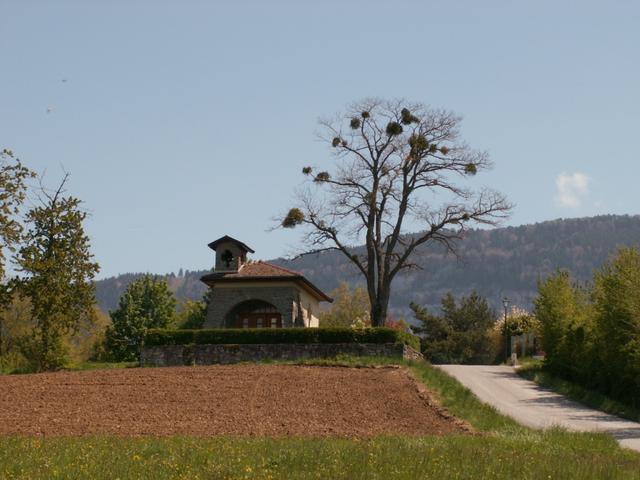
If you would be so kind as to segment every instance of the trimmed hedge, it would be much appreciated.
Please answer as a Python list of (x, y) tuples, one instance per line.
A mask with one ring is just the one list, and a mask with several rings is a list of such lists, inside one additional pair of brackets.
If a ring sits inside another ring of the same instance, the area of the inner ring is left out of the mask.
[(418, 337), (403, 331), (389, 328), (368, 328), (362, 329), (340, 328), (283, 328), (277, 329), (258, 328), (254, 329), (209, 329), (187, 330), (149, 329), (145, 335), (144, 344), (149, 346), (170, 345), (201, 344), (304, 344), (319, 343), (323, 344), (334, 343), (403, 343), (420, 352), (420, 342)]

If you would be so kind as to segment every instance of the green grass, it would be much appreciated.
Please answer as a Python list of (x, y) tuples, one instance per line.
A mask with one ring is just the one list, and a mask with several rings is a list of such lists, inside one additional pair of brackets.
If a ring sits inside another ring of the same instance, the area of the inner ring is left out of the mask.
[(472, 392), (442, 370), (421, 362), (409, 363), (409, 368), (419, 380), (423, 381), (428, 388), (437, 395), (442, 406), (458, 417), (466, 420), (476, 429), (480, 431), (499, 432), (505, 434), (521, 434), (529, 430), (510, 418), (501, 414), (494, 408), (480, 401)]
[(159, 439), (118, 439), (106, 437), (48, 439), (9, 438), (2, 441), (0, 451), (0, 477), (4, 479), (204, 479), (511, 479), (640, 479), (640, 456), (620, 450), (613, 441), (600, 435), (570, 434), (559, 432), (495, 437), (460, 436), (413, 438), (381, 437), (368, 440), (302, 439), (163, 438)]
[(563, 395), (573, 400), (595, 409), (635, 421), (640, 421), (640, 409), (634, 407), (611, 398), (597, 391), (586, 388), (578, 384), (565, 380), (554, 375), (544, 369), (544, 365), (542, 361), (533, 361), (529, 360), (521, 364), (521, 366), (517, 371), (520, 376), (527, 379), (535, 382), (541, 386)]
[(393, 359), (342, 357), (338, 359), (275, 363), (338, 366), (370, 366), (402, 363), (435, 394), (449, 411), (469, 422), (479, 432), (474, 435), (407, 437), (378, 437), (370, 439), (339, 439), (287, 438), (272, 439), (220, 437), (207, 439), (187, 437), (151, 438), (120, 438), (105, 436), (78, 438), (38, 438), (10, 437), (0, 438), (0, 478), (5, 479), (178, 479), (518, 479), (640, 479), (640, 454), (619, 448), (615, 441), (606, 435), (571, 433), (560, 430), (537, 431), (521, 426), (480, 401), (464, 387), (440, 370), (422, 362), (399, 362)]

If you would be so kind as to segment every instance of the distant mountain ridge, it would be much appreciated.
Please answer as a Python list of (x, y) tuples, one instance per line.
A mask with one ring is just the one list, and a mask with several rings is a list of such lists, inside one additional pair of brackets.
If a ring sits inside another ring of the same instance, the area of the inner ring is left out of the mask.
[[(620, 246), (640, 246), (640, 216), (618, 215), (601, 216), (570, 219), (561, 219), (526, 225), (485, 230), (470, 230), (459, 244), (459, 259), (447, 254), (437, 245), (417, 249), (410, 261), (423, 266), (423, 270), (410, 270), (399, 275), (392, 284), (391, 312), (397, 317), (410, 317), (409, 302), (415, 302), (437, 310), (442, 295), (450, 291), (457, 296), (476, 290), (496, 308), (500, 307), (500, 299), (505, 296), (514, 304), (530, 309), (535, 294), (537, 281), (559, 268), (569, 270), (578, 281), (588, 282), (594, 270), (600, 267)], [(275, 259), (270, 262), (302, 273), (324, 291), (329, 292), (342, 280), (358, 285), (362, 280), (350, 263), (338, 252), (325, 252), (299, 258), (295, 260)], [(211, 270), (202, 270), (163, 275), (178, 299), (201, 300), (206, 288), (198, 279)], [(95, 282), (98, 303), (104, 311), (113, 310), (128, 284), (144, 273), (127, 273)]]

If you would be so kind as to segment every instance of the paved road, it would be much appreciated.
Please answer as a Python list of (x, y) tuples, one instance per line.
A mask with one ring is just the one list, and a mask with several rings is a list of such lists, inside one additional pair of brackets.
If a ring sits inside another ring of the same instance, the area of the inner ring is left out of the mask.
[(609, 432), (624, 447), (640, 451), (640, 424), (594, 410), (556, 394), (518, 376), (512, 367), (502, 366), (480, 366), (442, 365), (441, 368), (468, 388), (482, 401), (493, 406), (502, 413), (515, 419), (522, 424), (535, 428), (545, 428), (553, 426), (560, 426), (573, 431)]

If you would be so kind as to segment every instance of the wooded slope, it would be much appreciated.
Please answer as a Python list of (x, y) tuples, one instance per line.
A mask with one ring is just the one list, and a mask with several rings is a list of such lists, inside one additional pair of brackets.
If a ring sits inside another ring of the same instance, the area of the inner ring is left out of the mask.
[[(441, 298), (449, 290), (456, 296), (466, 294), (475, 289), (495, 307), (499, 307), (501, 298), (506, 295), (515, 304), (528, 309), (535, 294), (537, 280), (559, 268), (570, 270), (579, 281), (587, 281), (595, 270), (620, 246), (640, 246), (640, 216), (608, 215), (574, 219), (562, 219), (523, 226), (471, 231), (459, 245), (459, 259), (436, 247), (419, 249), (412, 258), (413, 262), (423, 266), (422, 270), (407, 271), (397, 278), (392, 288), (391, 308), (394, 316), (410, 318), (409, 302), (415, 302), (437, 309)], [(290, 261), (277, 259), (272, 262), (303, 273), (313, 282), (328, 293), (342, 280), (354, 284), (362, 281), (349, 263), (338, 252), (327, 252)], [(119, 297), (130, 282), (143, 274), (128, 273), (96, 282), (99, 306), (106, 311), (114, 309)], [(206, 287), (198, 280), (207, 270), (164, 275), (178, 299), (201, 299)]]

